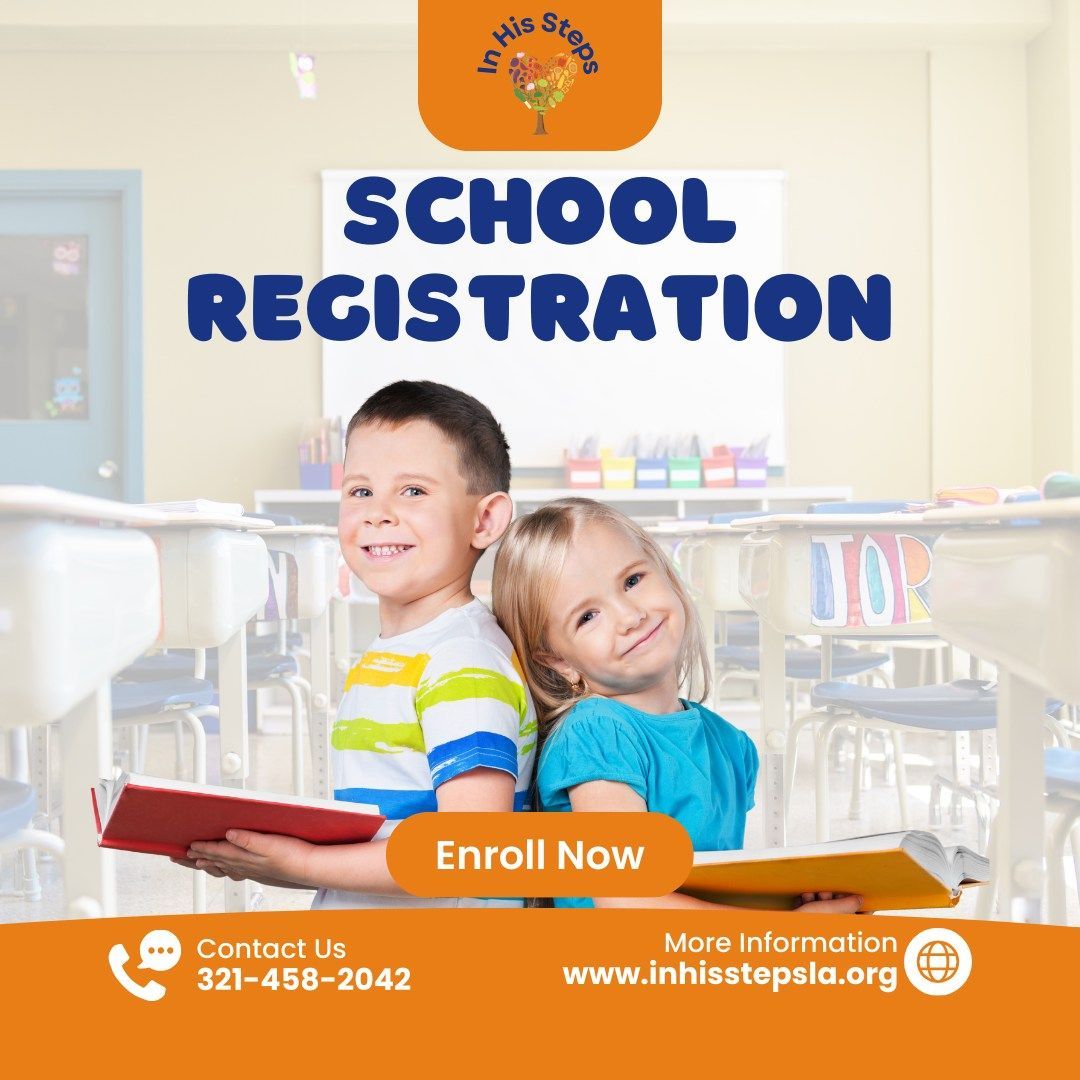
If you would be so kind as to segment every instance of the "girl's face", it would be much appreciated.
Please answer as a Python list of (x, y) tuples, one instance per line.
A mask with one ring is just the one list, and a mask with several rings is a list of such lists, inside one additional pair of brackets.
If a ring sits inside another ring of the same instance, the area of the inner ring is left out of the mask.
[(573, 683), (584, 677), (590, 692), (606, 697), (622, 697), (637, 694), (670, 681), (674, 693), (678, 658), (685, 628), (684, 608), (662, 569), (654, 564), (633, 537), (613, 526), (593, 524), (582, 527), (576, 534), (555, 592), (545, 634), (552, 653), (542, 658)]

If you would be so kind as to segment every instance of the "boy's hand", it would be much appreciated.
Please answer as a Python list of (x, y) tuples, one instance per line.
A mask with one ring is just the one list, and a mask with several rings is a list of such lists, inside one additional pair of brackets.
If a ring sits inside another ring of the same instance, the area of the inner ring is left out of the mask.
[(808, 892), (801, 894), (796, 910), (801, 912), (825, 914), (856, 914), (863, 904), (863, 897), (856, 895), (838, 895), (831, 892)]
[(249, 878), (268, 878), (289, 882), (305, 883), (310, 853), (315, 846), (297, 838), (242, 830), (228, 830), (225, 841), (203, 841), (193, 842), (188, 852), (188, 859), (175, 861), (218, 877), (227, 877), (237, 881)]

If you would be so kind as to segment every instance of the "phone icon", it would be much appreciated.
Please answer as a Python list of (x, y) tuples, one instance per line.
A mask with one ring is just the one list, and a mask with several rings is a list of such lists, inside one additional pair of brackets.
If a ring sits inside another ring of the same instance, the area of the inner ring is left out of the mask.
[(164, 986), (153, 980), (144, 985), (137, 983), (126, 970), (126, 965), (131, 957), (123, 944), (116, 944), (111, 947), (109, 954), (109, 964), (113, 974), (121, 985), (131, 994), (145, 1001), (157, 1001), (163, 997), (166, 991)]
[[(180, 961), (181, 947), (179, 940), (172, 932), (165, 930), (154, 930), (145, 934), (140, 944), (140, 963), (137, 968), (158, 971), (170, 971)], [(158, 1001), (166, 994), (166, 987), (152, 979), (144, 985), (137, 982), (127, 971), (127, 965), (131, 959), (127, 949), (121, 942), (110, 947), (108, 958), (110, 968), (117, 981), (132, 995), (144, 1001)]]

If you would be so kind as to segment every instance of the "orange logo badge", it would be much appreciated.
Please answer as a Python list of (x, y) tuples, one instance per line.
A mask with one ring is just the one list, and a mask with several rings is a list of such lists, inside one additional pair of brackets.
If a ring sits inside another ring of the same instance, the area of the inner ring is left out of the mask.
[(632, 146), (650, 132), (659, 114), (661, 99), (661, 0), (646, 0), (630, 5), (612, 0), (584, 0), (576, 7), (512, 13), (506, 2), (480, 2), (454, 7), (428, 0), (419, 0), (419, 110), (429, 131), (444, 144), (460, 150), (616, 150)]

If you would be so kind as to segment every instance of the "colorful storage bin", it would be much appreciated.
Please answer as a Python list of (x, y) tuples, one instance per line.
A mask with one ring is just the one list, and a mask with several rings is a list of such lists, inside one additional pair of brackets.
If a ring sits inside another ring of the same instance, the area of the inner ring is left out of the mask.
[(736, 487), (763, 487), (767, 486), (768, 464), (767, 457), (748, 457), (741, 453), (739, 448), (734, 448), (735, 457)]
[(601, 460), (602, 486), (606, 489), (632, 489), (635, 485), (635, 465), (636, 459), (632, 457), (605, 456)]
[(668, 482), (670, 488), (701, 488), (701, 457), (669, 457), (668, 462)]
[(567, 457), (565, 464), (565, 483), (567, 488), (576, 489), (599, 489), (602, 485), (602, 462), (600, 458), (573, 458)]
[(668, 484), (668, 462), (666, 457), (646, 458), (638, 457), (636, 461), (635, 480), (637, 488), (656, 489), (665, 489)]
[(702, 459), (702, 470), (703, 486), (707, 488), (719, 488), (734, 487), (736, 483), (736, 469), (734, 453), (726, 446), (713, 447), (712, 454)]

